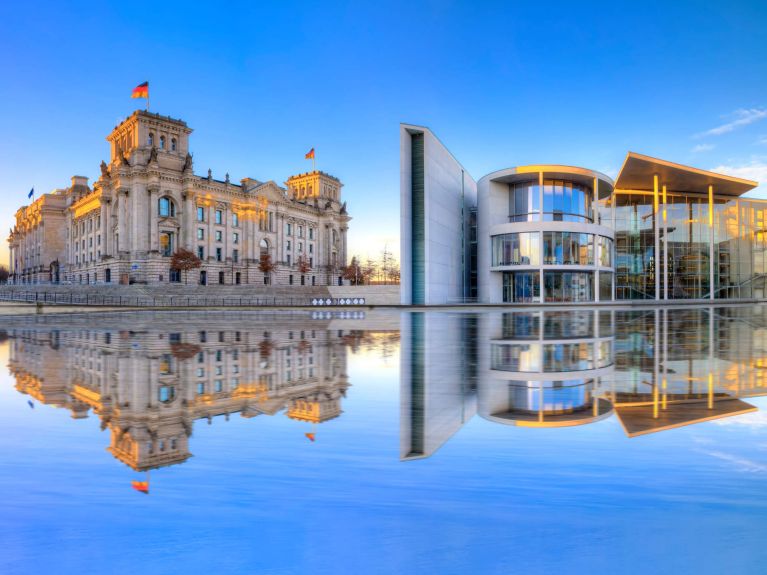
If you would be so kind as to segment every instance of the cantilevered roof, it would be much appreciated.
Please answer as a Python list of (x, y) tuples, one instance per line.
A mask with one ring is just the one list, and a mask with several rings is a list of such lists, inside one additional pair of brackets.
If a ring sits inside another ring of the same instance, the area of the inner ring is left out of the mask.
[(621, 424), (629, 437), (633, 437), (727, 417), (757, 411), (757, 407), (735, 398), (730, 397), (715, 400), (709, 409), (707, 401), (678, 401), (670, 400), (665, 409), (659, 409), (656, 417), (652, 403), (641, 405), (616, 405), (615, 410)]
[(659, 179), (659, 186), (667, 185), (668, 191), (708, 193), (708, 185), (713, 185), (714, 194), (721, 195), (738, 196), (758, 186), (758, 182), (715, 173), (635, 153), (629, 151), (615, 183), (615, 189), (653, 190), (653, 176), (657, 174)]

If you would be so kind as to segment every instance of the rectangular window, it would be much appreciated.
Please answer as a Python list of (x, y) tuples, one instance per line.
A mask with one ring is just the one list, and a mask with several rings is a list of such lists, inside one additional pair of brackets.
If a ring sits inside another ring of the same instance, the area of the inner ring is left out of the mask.
[(293, 274), (289, 275), (289, 285), (293, 285), (293, 275), (291, 275)]
[(197, 255), (200, 260), (204, 259), (204, 247), (202, 246), (198, 246), (197, 251)]
[(235, 232), (234, 234), (233, 232), (233, 242), (234, 244), (238, 244), (239, 242), (239, 233)]
[(232, 252), (232, 258), (233, 262), (237, 263), (238, 261), (238, 259), (239, 253), (237, 249), (234, 249)]
[(204, 228), (198, 228), (197, 231), (197, 239), (200, 240), (204, 240), (205, 238), (205, 232)]
[(170, 257), (173, 253), (173, 232), (163, 232), (160, 236), (160, 251), (162, 255), (166, 257)]
[(216, 248), (216, 261), (222, 261), (222, 248)]
[(198, 205), (197, 210), (197, 219), (200, 223), (201, 222), (205, 221), (205, 208)]
[(215, 210), (215, 223), (218, 224), (222, 224), (223, 222), (223, 214), (222, 210)]
[(299, 238), (303, 238), (303, 226), (299, 225), (298, 228), (298, 236)]
[(216, 230), (215, 233), (215, 239), (217, 242), (221, 242), (222, 240), (222, 231), (218, 230)]
[(292, 235), (292, 225), (291, 223), (287, 223), (286, 226), (286, 234), (288, 235)]
[(238, 227), (239, 225), (239, 218), (237, 213), (233, 213), (232, 216), (232, 224), (234, 227)]
[(313, 244), (309, 244), (308, 249), (308, 250), (310, 254), (313, 253)]
[(309, 231), (309, 239), (312, 240), (314, 239), (314, 230), (313, 228), (309, 228), (308, 233)]

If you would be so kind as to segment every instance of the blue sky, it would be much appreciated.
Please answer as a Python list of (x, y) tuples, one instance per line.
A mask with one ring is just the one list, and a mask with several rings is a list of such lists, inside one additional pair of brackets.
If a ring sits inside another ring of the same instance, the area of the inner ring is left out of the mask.
[[(166, 2), (160, 3), (7, 2), (0, 5), (0, 133), (0, 168), (4, 177), (0, 206), (0, 227), (3, 237), (31, 186), (39, 193), (67, 185), (74, 173), (96, 178), (109, 149), (103, 137), (142, 101), (129, 99), (131, 89), (144, 80), (150, 81), (153, 111), (185, 119), (194, 130), (191, 143), (197, 173), (230, 174), (233, 180), (249, 177), (280, 182), (310, 167), (303, 154), (315, 146), (318, 167), (341, 178), (351, 214), (351, 252), (376, 256), (384, 244), (397, 250), (399, 219), (399, 121), (430, 126), (476, 178), (495, 169), (527, 163), (567, 163), (615, 174), (628, 150), (767, 182), (767, 4), (755, 2), (649, 2), (627, 6), (617, 2), (411, 2), (360, 2), (208, 4)], [(2, 241), (0, 262), (7, 260), (7, 246)]]

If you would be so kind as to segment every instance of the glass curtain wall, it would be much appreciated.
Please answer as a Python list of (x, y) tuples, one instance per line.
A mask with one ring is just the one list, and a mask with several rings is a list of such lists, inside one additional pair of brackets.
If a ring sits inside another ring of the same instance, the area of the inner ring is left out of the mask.
[(536, 414), (542, 411), (548, 415), (567, 414), (590, 408), (593, 400), (592, 393), (594, 385), (594, 380), (575, 379), (571, 380), (536, 382), (530, 381), (512, 381), (508, 383), (509, 393), (509, 413)]
[(594, 234), (567, 232), (547, 232), (543, 233), (543, 240), (544, 264), (594, 265)]
[(513, 302), (528, 303), (540, 301), (540, 275), (537, 270), (528, 272), (503, 272), (503, 302)]
[(519, 265), (539, 265), (540, 261), (539, 252), (539, 232), (523, 232), (498, 235), (492, 237), (492, 266)]
[(546, 271), (544, 274), (544, 297), (546, 302), (580, 302), (593, 301), (594, 297), (593, 272), (580, 272)]
[(537, 180), (519, 183), (509, 184), (509, 221), (513, 222), (536, 221), (552, 221), (589, 222), (593, 221), (592, 189), (585, 185), (565, 180), (544, 179), (543, 210), (541, 214), (539, 185)]
[(653, 299), (655, 295), (655, 272), (654, 235), (655, 217), (653, 213), (653, 194), (616, 192), (614, 196), (615, 239), (616, 299)]
[[(668, 194), (667, 214), (666, 260), (668, 268), (668, 297), (672, 299), (693, 299), (709, 297), (710, 285), (709, 269), (710, 255), (709, 251), (710, 233), (707, 198), (676, 194)], [(664, 278), (661, 270), (660, 280), (661, 294), (664, 294)]]
[(491, 362), (491, 369), (499, 371), (553, 373), (590, 370), (602, 368), (613, 363), (612, 350), (609, 340), (603, 342), (541, 343), (535, 342), (520, 344), (496, 344), (492, 345)]

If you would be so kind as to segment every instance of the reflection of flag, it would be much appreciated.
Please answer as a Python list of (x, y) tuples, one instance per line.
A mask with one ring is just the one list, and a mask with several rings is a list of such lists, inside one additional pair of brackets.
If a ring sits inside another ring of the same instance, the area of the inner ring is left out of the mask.
[(27, 402), (30, 407), (30, 408), (34, 409), (34, 403), (30, 400), (27, 401)]
[(306, 433), (305, 435), (310, 441), (314, 442), (315, 440), (315, 434), (313, 433)]
[(132, 481), (131, 484), (132, 488), (136, 490), (145, 494), (149, 494), (149, 482), (145, 481)]
[(131, 97), (134, 98), (149, 98), (148, 87), (148, 82), (144, 82), (133, 89)]
[(315, 151), (313, 147), (305, 156), (305, 159), (314, 159), (315, 157)]

